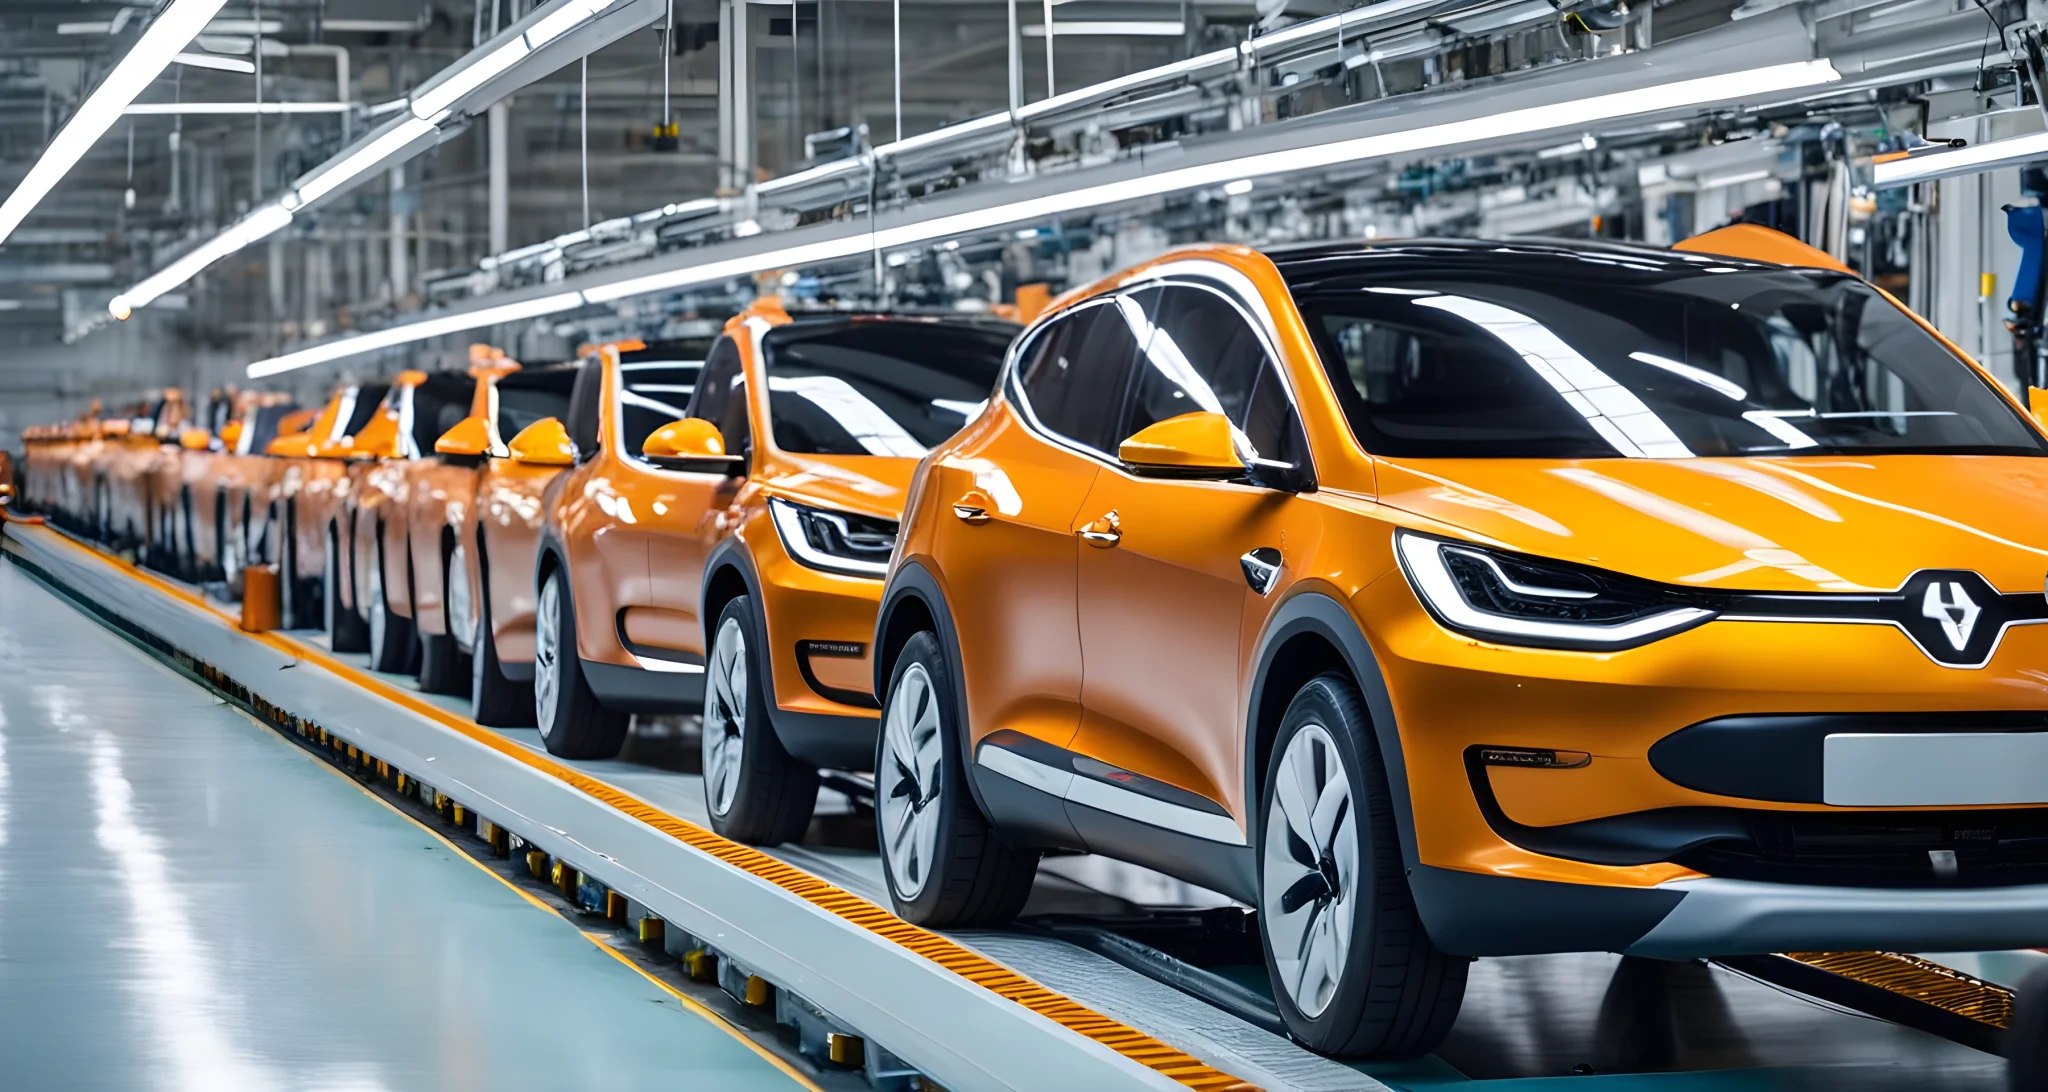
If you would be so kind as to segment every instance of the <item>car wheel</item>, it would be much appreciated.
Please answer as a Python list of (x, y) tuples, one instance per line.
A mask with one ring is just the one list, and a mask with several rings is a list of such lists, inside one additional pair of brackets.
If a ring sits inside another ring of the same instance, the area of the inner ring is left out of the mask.
[(455, 636), (463, 629), (458, 629), (458, 616), (450, 597), (456, 585), (466, 588), (466, 576), (454, 566), (462, 560), (459, 548), (444, 565), (442, 576), (442, 597), (445, 633), (437, 634), (418, 633), (421, 652), (418, 679), (421, 689), (427, 692), (455, 695), (466, 694), (472, 683), (470, 666), (466, 661), (466, 653)]
[(1292, 1036), (1311, 1049), (1333, 1056), (1408, 1056), (1431, 1051), (1449, 1031), (1462, 1001), (1469, 961), (1436, 950), (1422, 927), (1407, 884), (1385, 774), (1357, 690), (1339, 675), (1322, 675), (1304, 685), (1288, 706), (1269, 761), (1261, 808), (1259, 921), (1276, 1000)]
[(708, 660), (702, 728), (702, 767), (707, 806), (715, 832), (738, 841), (769, 845), (798, 840), (808, 827), (815, 808), (819, 780), (815, 768), (790, 756), (775, 733), (762, 672), (748, 634), (754, 632), (750, 596), (739, 596), (728, 602), (718, 617)]
[(535, 715), (545, 747), (551, 754), (573, 758), (611, 758), (619, 752), (629, 725), (628, 714), (603, 707), (589, 688), (578, 659), (573, 606), (564, 572), (559, 567), (549, 572), (539, 594), (536, 622)]
[(497, 655), (490, 621), (488, 587), (477, 605), (472, 636), (471, 671), (472, 717), (480, 724), (496, 727), (531, 727), (535, 725), (537, 697), (533, 683), (514, 680), (505, 675)]
[(331, 533), (324, 556), (321, 586), (324, 624), (329, 636), (331, 650), (337, 652), (363, 652), (368, 650), (369, 642), (362, 621), (353, 610), (342, 604), (340, 596), (340, 581), (345, 578), (339, 554), (339, 544)]
[(469, 569), (465, 548), (458, 544), (452, 549), (444, 566), (443, 604), (444, 608), (444, 627), (447, 634), (465, 655), (474, 650), (475, 613), (468, 576)]
[(388, 591), (383, 577), (385, 560), (381, 544), (376, 549), (369, 575), (369, 586), (364, 596), (368, 609), (368, 641), (372, 670), (394, 673), (407, 673), (418, 669), (411, 661), (413, 642), (413, 624), (411, 619), (397, 615), (390, 609)]
[(953, 679), (936, 637), (927, 630), (907, 641), (892, 671), (878, 739), (875, 769), (875, 812), (886, 879), (897, 914), (914, 923), (937, 927), (995, 925), (1015, 917), (1029, 897), (1039, 854), (1010, 846), (988, 823), (969, 791)]

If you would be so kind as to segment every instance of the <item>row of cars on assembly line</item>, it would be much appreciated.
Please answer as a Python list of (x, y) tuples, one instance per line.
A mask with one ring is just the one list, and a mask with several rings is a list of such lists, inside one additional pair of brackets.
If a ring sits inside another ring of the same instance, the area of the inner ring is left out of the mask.
[(554, 369), (479, 362), (473, 383), (406, 377), (378, 395), (395, 440), (338, 400), (294, 443), (370, 445), (379, 458), (324, 472), (332, 484), (281, 489), (286, 563), (340, 645), (367, 643), (384, 669), (417, 665), (429, 687), (455, 689), (464, 654), (480, 720), (532, 718), (551, 752), (612, 755), (634, 711), (701, 710), (708, 811), (728, 837), (775, 843), (805, 830), (823, 767), (872, 772), (881, 857), (897, 913), (927, 926), (991, 925), (1019, 912), (1043, 853), (1097, 852), (1207, 886), (1256, 908), (1276, 1005), (1297, 1040), (1338, 1056), (1426, 1052), (1450, 1029), (1472, 956), (1606, 950), (1670, 959), (1788, 950), (2025, 948), (2048, 943), (2048, 603), (2048, 438), (2024, 406), (1927, 324), (1826, 255), (1763, 229), (1738, 226), (1666, 250), (1589, 242), (1382, 241), (1286, 249), (1187, 247), (1067, 294), (1023, 330), (989, 320), (789, 315), (771, 300), (747, 308), (708, 346), (611, 346)]

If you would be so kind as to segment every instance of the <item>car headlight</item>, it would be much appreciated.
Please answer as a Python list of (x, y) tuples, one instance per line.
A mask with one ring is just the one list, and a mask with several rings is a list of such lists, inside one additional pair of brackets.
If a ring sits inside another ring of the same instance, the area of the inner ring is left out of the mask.
[(800, 505), (777, 498), (769, 498), (770, 513), (785, 550), (804, 566), (831, 572), (878, 578), (884, 576), (897, 536), (898, 523), (867, 516)]
[(1594, 569), (1508, 553), (1399, 530), (1395, 539), (1401, 567), (1421, 601), (1439, 623), (1457, 632), (1493, 642), (1555, 649), (1612, 650), (1638, 646), (1703, 623), (1716, 616), (1713, 610), (1676, 602), (1674, 592), (1651, 582)]

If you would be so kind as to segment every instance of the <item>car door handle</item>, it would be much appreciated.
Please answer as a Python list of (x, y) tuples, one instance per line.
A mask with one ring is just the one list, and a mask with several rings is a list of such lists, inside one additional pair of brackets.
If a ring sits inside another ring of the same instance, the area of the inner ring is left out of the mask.
[(971, 492), (963, 496), (952, 505), (953, 514), (964, 522), (977, 525), (988, 522), (987, 499), (978, 492)]
[(1090, 544), (1099, 548), (1108, 548), (1119, 544), (1122, 535), (1118, 513), (1111, 511), (1077, 531), (1078, 535)]

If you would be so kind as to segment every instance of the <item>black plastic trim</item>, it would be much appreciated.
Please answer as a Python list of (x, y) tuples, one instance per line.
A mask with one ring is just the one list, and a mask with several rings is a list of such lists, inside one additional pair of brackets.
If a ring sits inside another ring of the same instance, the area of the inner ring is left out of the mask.
[(1432, 942), (1448, 953), (1471, 957), (1627, 950), (1670, 914), (1686, 895), (1673, 890), (1571, 884), (1460, 871), (1424, 865), (1413, 868), (1408, 879)]
[(1013, 752), (1039, 764), (1104, 783), (1119, 789), (1186, 809), (1230, 818), (1229, 812), (1223, 806), (1197, 793), (1104, 762), (1013, 730), (1000, 729), (983, 738), (975, 752), (992, 747)]
[(607, 708), (638, 713), (688, 713), (701, 709), (704, 689), (704, 676), (700, 673), (682, 673), (660, 672), (579, 658), (579, 664), (592, 691)]
[(1488, 768), (1480, 756), (1481, 746), (1468, 747), (1463, 760), (1479, 809), (1491, 829), (1504, 840), (1537, 854), (1602, 865), (1628, 866), (1662, 862), (1686, 850), (1717, 840), (1748, 840), (1751, 834), (1745, 816), (1736, 809), (1709, 807), (1682, 807), (1662, 808), (1550, 826), (1521, 825), (1505, 815), (1490, 784)]
[(813, 692), (833, 702), (855, 708), (877, 710), (881, 708), (879, 701), (872, 695), (824, 684), (816, 677), (809, 660), (813, 656), (844, 657), (846, 653), (834, 651), (819, 651), (818, 646), (836, 644), (833, 642), (798, 641), (795, 647), (795, 656), (802, 679)]
[(1654, 771), (1671, 782), (1696, 791), (1746, 799), (1795, 803), (1824, 803), (1824, 739), (1834, 733), (1915, 733), (2017, 731), (2048, 732), (2048, 711), (1975, 711), (1955, 712), (1782, 714), (1733, 716), (1711, 719), (1677, 730), (1654, 743), (1647, 754)]

